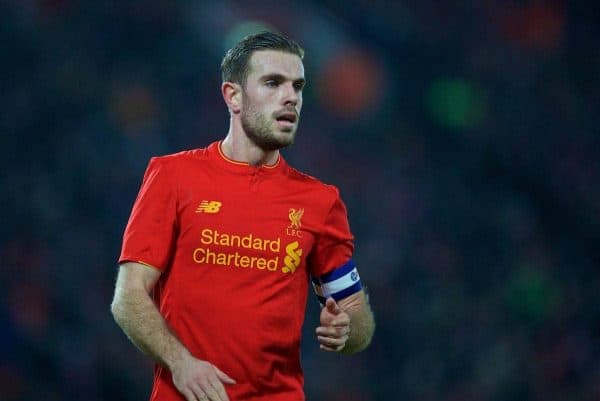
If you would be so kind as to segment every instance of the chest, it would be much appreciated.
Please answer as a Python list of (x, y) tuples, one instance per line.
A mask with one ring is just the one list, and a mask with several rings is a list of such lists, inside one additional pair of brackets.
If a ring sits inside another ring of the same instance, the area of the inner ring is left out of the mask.
[(315, 199), (316, 194), (301, 187), (286, 185), (285, 181), (251, 177), (236, 177), (224, 180), (209, 175), (188, 182), (185, 188), (181, 188), (178, 207), (179, 243), (184, 247), (189, 248), (197, 261), (205, 261), (207, 255), (217, 255), (213, 260), (217, 265), (220, 254), (225, 264), (247, 265), (258, 268), (275, 269), (284, 272), (292, 272), (304, 266), (306, 260), (318, 238), (325, 212)]

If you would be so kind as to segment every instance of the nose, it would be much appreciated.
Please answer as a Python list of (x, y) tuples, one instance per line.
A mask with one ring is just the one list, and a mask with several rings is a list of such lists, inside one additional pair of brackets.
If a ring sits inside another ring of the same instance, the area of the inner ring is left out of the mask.
[(283, 100), (284, 105), (289, 105), (296, 106), (299, 102), (300, 94), (299, 96), (299, 91), (297, 91), (292, 82), (289, 82), (284, 85), (285, 89)]

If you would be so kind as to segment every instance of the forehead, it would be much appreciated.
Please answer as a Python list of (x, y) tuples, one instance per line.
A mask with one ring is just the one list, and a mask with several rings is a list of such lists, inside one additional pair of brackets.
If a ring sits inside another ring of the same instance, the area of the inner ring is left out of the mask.
[(272, 74), (279, 74), (291, 79), (295, 79), (304, 78), (304, 67), (302, 61), (299, 56), (287, 52), (272, 50), (260, 50), (253, 53), (250, 59), (249, 66), (249, 76), (259, 77)]

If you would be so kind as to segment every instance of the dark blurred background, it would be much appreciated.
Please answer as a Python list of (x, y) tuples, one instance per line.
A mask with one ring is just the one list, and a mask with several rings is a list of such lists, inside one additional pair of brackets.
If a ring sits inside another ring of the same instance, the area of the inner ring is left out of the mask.
[(109, 311), (123, 230), (149, 157), (203, 146), (226, 135), (229, 117), (219, 93), (221, 56), (240, 36), (268, 27), (288, 34), (305, 46), (308, 84), (297, 143), (284, 154), (292, 165), (339, 187), (348, 207), (361, 274), (368, 287), (378, 324), (372, 347), (358, 356), (346, 357), (320, 352), (313, 335), (318, 309), (316, 298), (310, 297), (303, 350), (307, 400), (357, 401), (402, 400), (429, 401), (600, 400), (600, 106), (600, 20), (596, 1), (323, 1), (166, 1), (0, 0), (1, 79), (0, 84), (0, 400), (144, 400), (149, 396), (152, 374), (150, 361), (132, 346), (113, 321)]

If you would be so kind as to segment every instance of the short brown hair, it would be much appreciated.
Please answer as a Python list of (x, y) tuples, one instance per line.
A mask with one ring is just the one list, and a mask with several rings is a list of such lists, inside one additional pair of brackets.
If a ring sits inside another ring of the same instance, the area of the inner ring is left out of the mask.
[(267, 31), (264, 31), (259, 33), (246, 36), (226, 53), (222, 61), (221, 66), (222, 78), (223, 82), (232, 82), (244, 85), (246, 79), (249, 71), (249, 61), (253, 52), (263, 50), (277, 50), (297, 55), (302, 59), (304, 55), (304, 50), (294, 41), (283, 35)]

